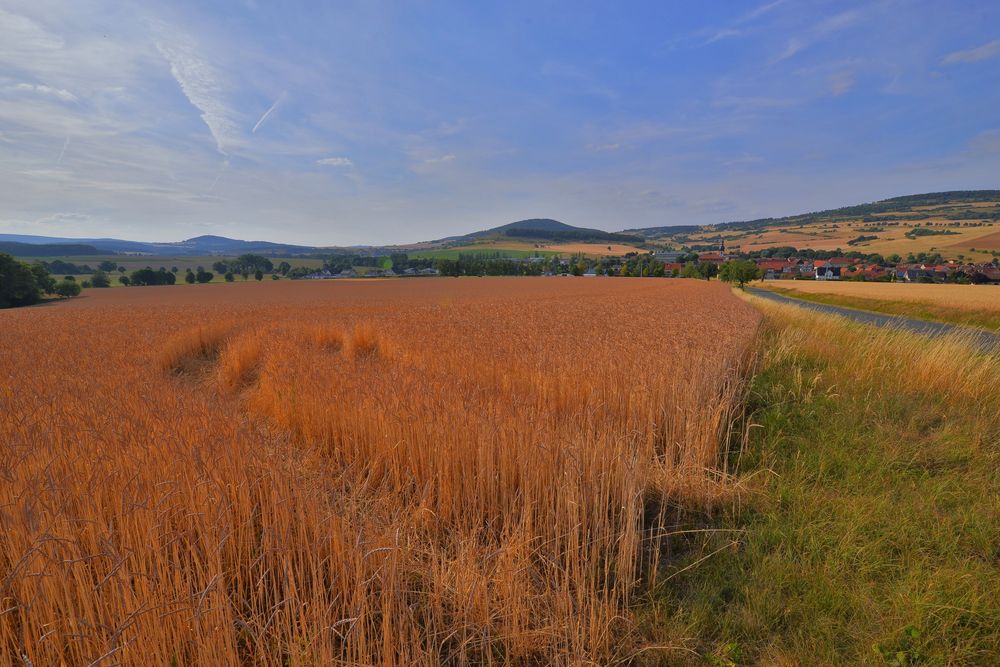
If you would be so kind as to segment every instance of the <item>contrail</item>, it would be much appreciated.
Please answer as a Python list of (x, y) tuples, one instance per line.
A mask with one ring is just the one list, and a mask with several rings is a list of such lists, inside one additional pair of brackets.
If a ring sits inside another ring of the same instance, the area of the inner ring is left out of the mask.
[(208, 191), (208, 193), (212, 193), (220, 179), (224, 170), (229, 166), (229, 161), (225, 160), (221, 166), (211, 186)]
[(252, 129), (252, 134), (255, 134), (257, 130), (269, 117), (286, 96), (286, 92), (282, 92), (271, 106), (260, 118)]
[(70, 135), (67, 135), (64, 143), (57, 160), (56, 164), (61, 164), (62, 161), (68, 146), (70, 142)]

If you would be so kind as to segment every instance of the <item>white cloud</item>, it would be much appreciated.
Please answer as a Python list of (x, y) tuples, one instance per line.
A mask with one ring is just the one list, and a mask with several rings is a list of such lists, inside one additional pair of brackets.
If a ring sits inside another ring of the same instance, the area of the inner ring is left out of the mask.
[(344, 157), (328, 157), (316, 161), (316, 164), (324, 166), (347, 167), (353, 167), (354, 165), (351, 159)]
[(70, 92), (64, 89), (55, 88), (41, 84), (20, 83), (12, 86), (8, 86), (5, 90), (15, 92), (36, 93), (42, 95), (54, 97), (64, 101), (77, 102), (77, 97)]
[(943, 64), (973, 63), (993, 58), (1000, 56), (1000, 39), (998, 39), (977, 47), (953, 52), (945, 56), (942, 61)]
[(156, 42), (156, 47), (169, 64), (172, 75), (191, 104), (201, 112), (201, 117), (215, 141), (218, 152), (227, 156), (230, 146), (238, 136), (237, 124), (233, 119), (233, 114), (220, 97), (220, 92), (224, 87), (221, 75), (210, 63), (200, 57), (197, 46), (190, 37), (160, 24), (159, 32), (166, 33), (166, 37)]
[(456, 159), (456, 155), (452, 154), (448, 154), (438, 157), (430, 158), (423, 161), (427, 164), (437, 164), (450, 162)]

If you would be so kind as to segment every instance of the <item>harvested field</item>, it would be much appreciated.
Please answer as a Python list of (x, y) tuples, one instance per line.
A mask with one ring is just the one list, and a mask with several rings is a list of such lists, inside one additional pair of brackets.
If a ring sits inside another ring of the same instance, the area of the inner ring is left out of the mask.
[(684, 509), (705, 511), (727, 500), (733, 489), (725, 474), (725, 442), (741, 402), (743, 373), (760, 316), (718, 283), (633, 279), (431, 279), (333, 283), (293, 282), (104, 290), (65, 303), (0, 312), (0, 474), (0, 572), (0, 655), (21, 657), (26, 664), (214, 665), (413, 664), (608, 664), (650, 654), (632, 613), (638, 597), (654, 579), (672, 526)]

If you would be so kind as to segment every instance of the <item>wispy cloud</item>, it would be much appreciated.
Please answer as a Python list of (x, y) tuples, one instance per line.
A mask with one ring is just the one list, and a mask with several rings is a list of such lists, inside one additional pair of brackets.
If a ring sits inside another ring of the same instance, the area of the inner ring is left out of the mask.
[(764, 15), (773, 11), (785, 3), (788, 0), (773, 0), (773, 1), (763, 4), (752, 10), (743, 16), (738, 22), (743, 23), (754, 20)]
[(817, 24), (816, 31), (819, 34), (826, 34), (844, 29), (856, 23), (861, 17), (860, 12), (851, 10), (828, 17)]
[(316, 161), (317, 165), (325, 166), (346, 167), (353, 167), (354, 165), (353, 161), (346, 157), (328, 157)]
[(709, 35), (703, 44), (707, 45), (721, 40), (744, 35), (746, 32), (745, 25), (753, 22), (777, 9), (788, 0), (774, 0), (759, 6), (737, 18), (725, 27), (703, 31), (701, 33)]
[(191, 104), (201, 112), (201, 117), (215, 141), (218, 152), (227, 157), (229, 145), (238, 135), (238, 129), (230, 109), (220, 98), (220, 91), (224, 88), (221, 76), (211, 64), (199, 56), (197, 45), (189, 36), (161, 25), (159, 31), (167, 34), (156, 43), (156, 47), (168, 63), (173, 77)]
[(855, 24), (863, 15), (858, 11), (847, 11), (826, 18), (820, 21), (811, 29), (801, 34), (789, 38), (784, 51), (771, 62), (776, 63), (789, 59), (821, 39), (833, 33), (847, 28)]
[(943, 58), (942, 63), (946, 65), (964, 63), (973, 63), (993, 58), (1000, 57), (1000, 38), (977, 47), (953, 52), (947, 55)]
[(787, 42), (784, 51), (775, 58), (773, 62), (780, 62), (789, 58), (790, 58), (802, 50), (806, 45), (801, 39), (792, 37)]
[(450, 162), (456, 159), (456, 154), (446, 154), (441, 156), (430, 158), (423, 161), (427, 164), (438, 164)]
[(969, 150), (974, 153), (985, 154), (1000, 154), (1000, 129), (990, 129), (981, 132), (971, 139), (968, 143)]
[(844, 94), (851, 90), (855, 84), (855, 78), (853, 73), (849, 71), (841, 71), (831, 75), (829, 79), (829, 89), (831, 94), (835, 96), (839, 96)]
[(64, 142), (61, 150), (55, 163), (60, 165), (64, 157), (67, 149), (70, 143), (70, 135), (67, 135)]
[(787, 108), (798, 104), (798, 100), (790, 98), (784, 98), (753, 96), (726, 96), (714, 100), (712, 104), (715, 108), (749, 110), (756, 109), (772, 109)]
[(264, 112), (252, 129), (250, 133), (255, 134), (258, 130), (273, 113), (286, 96), (286, 92), (282, 92), (270, 107)]
[(8, 86), (5, 90), (12, 92), (31, 93), (52, 97), (65, 101), (72, 102), (78, 101), (77, 97), (72, 93), (67, 90), (48, 86), (43, 84), (20, 83), (12, 86)]

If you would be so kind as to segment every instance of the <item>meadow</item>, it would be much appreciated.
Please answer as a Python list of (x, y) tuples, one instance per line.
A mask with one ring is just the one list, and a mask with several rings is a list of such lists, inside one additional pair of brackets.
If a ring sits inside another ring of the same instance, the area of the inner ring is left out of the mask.
[(928, 320), (979, 327), (1000, 332), (1000, 287), (988, 285), (922, 284), (842, 281), (766, 281), (762, 286), (775, 291), (812, 301)]
[(731, 506), (737, 492), (730, 443), (743, 441), (741, 413), (760, 315), (718, 283), (646, 280), (445, 279), (424, 281), (290, 282), (88, 291), (77, 300), (0, 312), (0, 476), (0, 655), (32, 665), (601, 664), (670, 660), (674, 647), (652, 643), (641, 616), (690, 520)]

